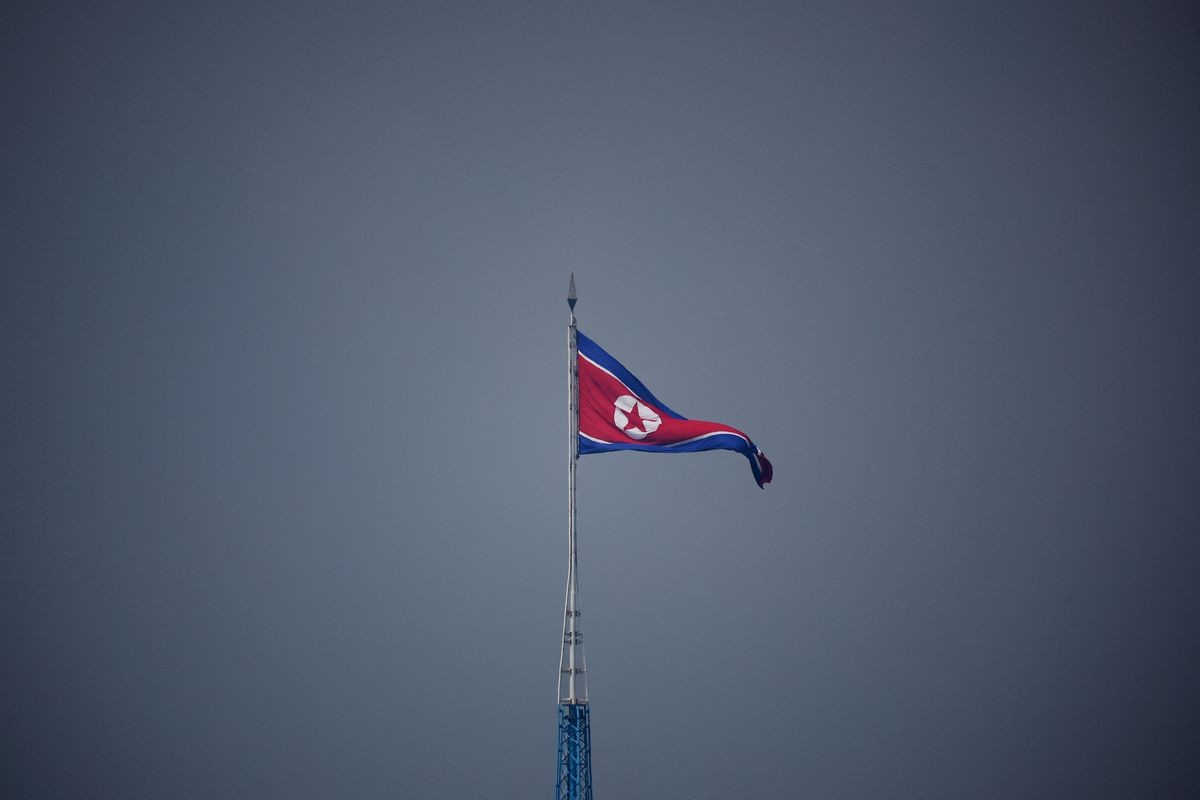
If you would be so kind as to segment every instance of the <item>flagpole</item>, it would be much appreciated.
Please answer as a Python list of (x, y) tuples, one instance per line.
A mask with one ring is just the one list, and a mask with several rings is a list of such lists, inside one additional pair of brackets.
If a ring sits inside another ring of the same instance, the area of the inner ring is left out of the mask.
[(558, 712), (558, 741), (556, 775), (556, 800), (592, 800), (590, 729), (586, 669), (581, 628), (577, 566), (576, 517), (576, 473), (578, 454), (578, 435), (579, 389), (577, 331), (574, 310), (577, 297), (572, 273), (567, 299), (570, 310), (568, 329), (568, 571), (564, 608), (563, 636), (557, 690)]
[(568, 329), (568, 556), (568, 574), (564, 607), (564, 626), (558, 689), (558, 702), (570, 704), (587, 703), (586, 667), (583, 654), (577, 570), (576, 499), (576, 474), (578, 459), (578, 399), (577, 330), (574, 309), (577, 299), (573, 274), (570, 279), (567, 299), (570, 311)]
[(569, 582), (568, 591), (573, 595), (568, 602), (571, 642), (569, 666), (569, 699), (575, 701), (575, 638), (578, 606), (576, 531), (576, 487), (578, 415), (577, 410), (578, 395), (577, 380), (577, 332), (574, 308), (577, 299), (572, 272), (567, 297), (570, 311), (568, 330), (568, 387), (569, 395), (568, 492)]

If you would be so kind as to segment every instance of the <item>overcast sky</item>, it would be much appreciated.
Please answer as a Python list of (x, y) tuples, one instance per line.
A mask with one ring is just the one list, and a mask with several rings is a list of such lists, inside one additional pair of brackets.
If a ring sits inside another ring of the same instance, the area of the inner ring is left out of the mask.
[(1195, 797), (1200, 543), (1200, 16), (1188, 3), (698, 3), (58, 4), (7, 5), (0, 19), (0, 260), (0, 796), (19, 798), (329, 798), (551, 797), (554, 775), (555, 695), (566, 562), (566, 283), (575, 272), (580, 326), (679, 413), (745, 429), (775, 463), (775, 482), (761, 492), (737, 453), (586, 455), (579, 464), (580, 564), (597, 799), (787, 797), (828, 798)]

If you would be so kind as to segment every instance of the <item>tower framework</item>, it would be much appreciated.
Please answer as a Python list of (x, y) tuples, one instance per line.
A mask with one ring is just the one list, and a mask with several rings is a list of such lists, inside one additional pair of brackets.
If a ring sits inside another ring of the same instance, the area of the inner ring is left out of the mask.
[(570, 311), (568, 330), (568, 570), (564, 607), (563, 632), (557, 690), (558, 712), (558, 737), (555, 800), (592, 800), (591, 742), (587, 684), (580, 611), (577, 562), (576, 511), (575, 501), (578, 454), (578, 372), (576, 326), (574, 311), (577, 298), (572, 274), (567, 298)]

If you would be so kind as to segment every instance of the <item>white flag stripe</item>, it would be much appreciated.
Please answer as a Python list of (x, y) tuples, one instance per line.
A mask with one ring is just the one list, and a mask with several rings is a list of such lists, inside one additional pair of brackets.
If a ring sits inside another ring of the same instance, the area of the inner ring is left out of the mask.
[(611, 442), (607, 441), (591, 436), (580, 431), (579, 434), (582, 437), (599, 444), (614, 444)]
[(729, 430), (723, 430), (721, 431), (715, 431), (707, 433), (688, 439), (682, 441), (664, 445), (661, 446), (665, 448), (675, 447), (706, 438), (719, 435), (731, 435), (743, 440), (749, 445), (750, 443), (746, 437)]
[[(750, 444), (747, 438), (729, 430), (715, 431), (704, 434), (681, 441), (667, 444), (654, 444), (648, 445), (656, 448), (667, 449), (680, 446), (703, 439), (719, 435), (731, 435), (743, 440)], [(610, 445), (615, 443), (594, 437), (580, 431), (580, 436), (598, 444)]]

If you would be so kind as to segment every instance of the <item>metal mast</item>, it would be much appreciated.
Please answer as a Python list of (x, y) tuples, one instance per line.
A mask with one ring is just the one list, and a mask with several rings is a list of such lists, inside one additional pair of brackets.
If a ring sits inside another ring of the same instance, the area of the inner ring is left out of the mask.
[(568, 570), (564, 608), (564, 621), (557, 694), (558, 708), (558, 730), (556, 800), (592, 800), (590, 733), (586, 668), (580, 619), (576, 535), (576, 470), (578, 457), (578, 379), (576, 324), (574, 309), (577, 300), (574, 279), (572, 273), (567, 299), (570, 310), (568, 331)]

